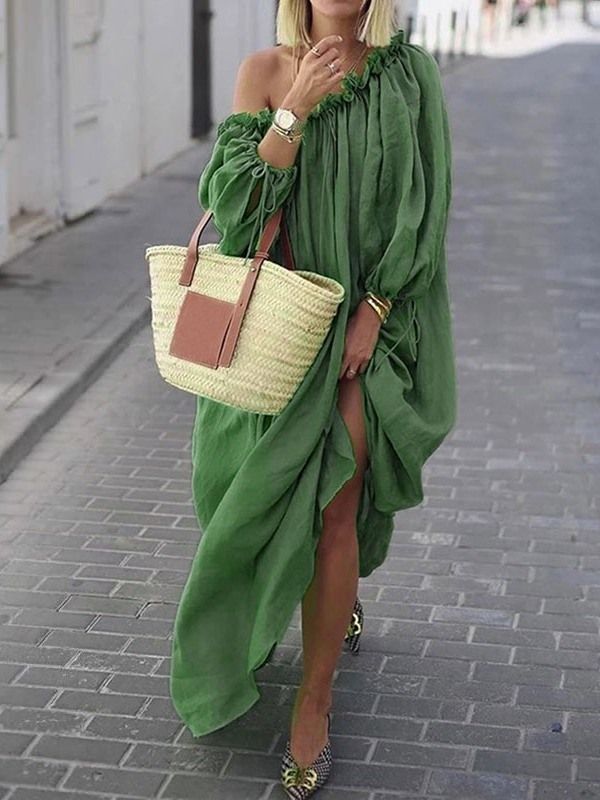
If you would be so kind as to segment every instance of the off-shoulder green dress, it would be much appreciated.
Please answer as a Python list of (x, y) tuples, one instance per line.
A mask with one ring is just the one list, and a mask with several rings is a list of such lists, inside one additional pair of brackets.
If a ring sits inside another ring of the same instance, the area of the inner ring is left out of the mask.
[[(357, 469), (351, 441), (336, 401), (347, 321), (367, 289), (395, 301), (366, 371), (356, 377), (362, 384), (369, 456), (357, 521), (361, 576), (368, 576), (386, 557), (397, 511), (417, 505), (423, 500), (422, 466), (454, 425), (456, 412), (454, 349), (446, 271), (445, 238), (451, 193), (451, 155), (449, 126), (437, 62), (424, 48), (407, 42), (400, 28), (388, 45), (371, 50), (361, 72), (350, 72), (341, 81), (341, 91), (329, 93), (312, 111), (294, 165), (274, 168), (256, 151), (272, 120), (272, 110), (232, 113), (219, 124), (213, 152), (199, 179), (199, 205), (212, 209), (224, 254), (251, 256), (268, 215), (283, 205), (297, 268), (319, 271), (340, 281), (347, 291), (323, 346), (288, 406), (277, 416), (248, 413), (199, 396), (192, 436), (192, 485), (194, 505), (202, 533), (177, 609), (173, 632), (170, 689), (174, 707), (196, 737), (218, 729), (245, 713), (260, 698), (254, 671), (267, 662), (284, 633), (313, 576), (315, 553), (322, 525), (322, 510)], [(271, 252), (273, 260), (283, 263), (279, 237)], [(261, 186), (260, 201), (249, 202), (256, 186)]]

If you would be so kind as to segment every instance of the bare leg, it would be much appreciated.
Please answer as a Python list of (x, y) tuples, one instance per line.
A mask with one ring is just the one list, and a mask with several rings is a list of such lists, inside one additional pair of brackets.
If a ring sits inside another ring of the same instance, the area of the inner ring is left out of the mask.
[(359, 571), (356, 520), (368, 455), (361, 394), (362, 388), (358, 377), (350, 379), (345, 377), (340, 380), (338, 407), (349, 431), (357, 463), (357, 472), (340, 490), (323, 511), (323, 528), (317, 549), (315, 574), (302, 602), (303, 670), (303, 679), (295, 700), (290, 739), (292, 755), (300, 765), (306, 765), (314, 760), (326, 742), (327, 736), (326, 714), (331, 705), (332, 681), (357, 593)]

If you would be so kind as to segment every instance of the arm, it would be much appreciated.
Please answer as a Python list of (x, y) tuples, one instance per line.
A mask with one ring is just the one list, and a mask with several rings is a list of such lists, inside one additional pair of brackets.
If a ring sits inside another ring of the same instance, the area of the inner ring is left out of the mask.
[[(198, 191), (200, 206), (213, 210), (213, 221), (222, 238), (221, 251), (234, 255), (250, 254), (257, 245), (260, 234), (268, 217), (284, 203), (291, 193), (297, 177), (298, 168), (295, 162), (300, 142), (289, 143), (270, 128), (272, 117), (264, 91), (274, 70), (274, 54), (270, 51), (262, 51), (246, 57), (241, 63), (237, 74), (232, 113), (219, 124), (212, 154), (200, 177)], [(285, 100), (301, 116), (308, 113), (291, 90)]]
[(265, 108), (265, 113), (253, 114), (247, 113), (230, 115), (219, 125), (217, 137), (211, 157), (200, 177), (198, 191), (199, 202), (202, 207), (213, 211), (213, 223), (221, 236), (220, 251), (228, 255), (247, 256), (258, 246), (258, 238), (269, 216), (283, 204), (291, 192), (297, 176), (297, 166), (273, 167), (258, 154), (257, 147), (270, 123)]
[(394, 230), (380, 260), (367, 275), (364, 289), (392, 300), (402, 297), (417, 297), (427, 290), (436, 272), (444, 245), (452, 188), (452, 159), (450, 130), (439, 70), (436, 61), (425, 49), (415, 45), (407, 45), (413, 50), (413, 72), (420, 89), (420, 106), (410, 144), (413, 163), (409, 180), (396, 209)]
[[(268, 91), (273, 76), (281, 69), (279, 55), (275, 47), (248, 56), (241, 62), (236, 81), (233, 112), (220, 123), (212, 155), (200, 178), (198, 194), (201, 207), (213, 210), (213, 221), (222, 238), (220, 249), (222, 253), (247, 256), (257, 247), (259, 237), (269, 216), (282, 206), (291, 193), (298, 174), (296, 156), (302, 140), (290, 143), (270, 128), (274, 113), (270, 109)], [(323, 70), (322, 65), (338, 55), (339, 35), (332, 34), (322, 38), (317, 44), (321, 55), (308, 52), (302, 60), (295, 81), (280, 104), (293, 110), (299, 118), (306, 119), (311, 110), (333, 87), (338, 80), (337, 70)]]

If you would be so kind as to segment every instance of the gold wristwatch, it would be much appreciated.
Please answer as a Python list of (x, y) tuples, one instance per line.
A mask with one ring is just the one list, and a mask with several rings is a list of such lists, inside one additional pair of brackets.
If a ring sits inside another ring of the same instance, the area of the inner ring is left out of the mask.
[(291, 109), (281, 107), (276, 109), (273, 118), (272, 125), (278, 133), (279, 133), (290, 142), (294, 142), (302, 136), (303, 131), (305, 124), (305, 120), (300, 119)]

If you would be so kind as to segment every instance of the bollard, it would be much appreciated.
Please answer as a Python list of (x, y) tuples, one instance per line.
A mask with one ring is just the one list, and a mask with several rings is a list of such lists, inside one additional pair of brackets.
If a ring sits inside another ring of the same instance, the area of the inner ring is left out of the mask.
[(449, 52), (448, 54), (449, 58), (454, 59), (456, 52), (456, 42), (457, 20), (457, 12), (454, 8), (451, 12), (451, 34)]
[(436, 16), (436, 40), (434, 50), (434, 56), (437, 62), (440, 63), (441, 57), (441, 14), (438, 12)]
[(586, 23), (586, 24), (590, 22), (588, 0), (582, 0), (582, 21)]
[(465, 15), (463, 29), (462, 34), (462, 38), (461, 55), (464, 56), (467, 54), (468, 44), (468, 38), (470, 30), (469, 23), (470, 19), (469, 14), (469, 9), (467, 8)]

